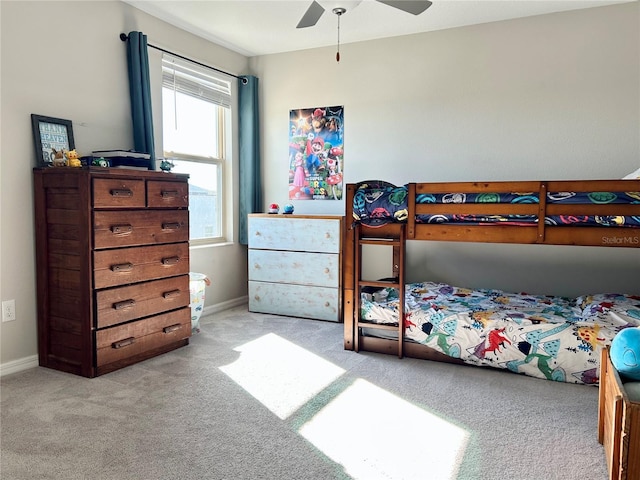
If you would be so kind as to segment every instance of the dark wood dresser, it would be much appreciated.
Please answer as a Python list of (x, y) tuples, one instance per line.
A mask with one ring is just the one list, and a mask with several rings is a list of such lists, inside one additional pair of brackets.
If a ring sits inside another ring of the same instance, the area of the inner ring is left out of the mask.
[(161, 172), (99, 167), (51, 167), (34, 169), (39, 365), (87, 377), (95, 377), (188, 344), (191, 331), (189, 268), (188, 176)]

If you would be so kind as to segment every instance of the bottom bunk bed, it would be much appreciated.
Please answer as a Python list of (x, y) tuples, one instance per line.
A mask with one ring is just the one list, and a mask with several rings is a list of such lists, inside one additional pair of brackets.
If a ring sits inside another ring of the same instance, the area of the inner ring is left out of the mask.
[[(497, 290), (473, 289), (433, 282), (405, 283), (405, 248), (407, 240), (426, 240), (626, 247), (640, 247), (640, 180), (601, 180), (595, 181), (451, 183), (409, 184), (399, 188), (381, 181), (347, 185), (347, 219), (344, 232), (344, 345), (346, 349), (371, 351), (497, 368), (550, 380), (582, 384), (598, 384), (601, 352), (621, 329), (640, 325), (640, 295), (604, 293), (572, 298), (519, 294)], [(362, 277), (362, 248), (366, 245), (387, 245), (393, 249), (393, 277), (381, 280), (369, 280)]]
[[(420, 282), (405, 285), (404, 341), (427, 346), (448, 357), (473, 365), (494, 367), (545, 379), (571, 383), (594, 384), (598, 382), (598, 368), (601, 348), (609, 344), (617, 332), (630, 326), (640, 326), (640, 297), (618, 294), (591, 295), (574, 299), (511, 293), (498, 290), (467, 289), (440, 283)], [(362, 293), (361, 298), (359, 327), (362, 335), (382, 337), (374, 325), (398, 325), (399, 300), (397, 288), (386, 287)], [(385, 337), (396, 342), (396, 335)], [(369, 329), (367, 323), (375, 324)]]

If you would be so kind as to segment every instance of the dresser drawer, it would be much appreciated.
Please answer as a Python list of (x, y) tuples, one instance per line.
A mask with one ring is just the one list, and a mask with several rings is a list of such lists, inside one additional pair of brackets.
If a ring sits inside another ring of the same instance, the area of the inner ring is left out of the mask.
[(313, 218), (315, 219), (288, 217), (257, 217), (249, 216), (248, 240), (250, 248), (284, 250), (293, 250), (309, 252), (339, 253), (340, 245), (340, 219)]
[(250, 249), (248, 253), (248, 270), (249, 280), (330, 287), (339, 288), (339, 258), (337, 254), (316, 253)]
[(98, 249), (127, 246), (152, 244), (185, 242), (189, 240), (189, 210), (139, 210), (137, 211), (95, 211), (93, 224), (94, 236), (94, 248)]
[(98, 367), (114, 362), (130, 358), (189, 337), (191, 333), (191, 320), (189, 307), (183, 309), (133, 322), (104, 329), (96, 332), (96, 347), (97, 352), (96, 359)]
[(188, 243), (179, 243), (156, 246), (134, 247), (112, 250), (103, 250), (94, 252), (94, 288), (102, 288), (129, 284), (148, 280), (188, 274), (189, 270), (189, 252)]
[(152, 281), (127, 286), (98, 291), (96, 295), (96, 328), (102, 328), (139, 318), (183, 307), (189, 306), (190, 298), (188, 275)]
[(319, 287), (248, 281), (249, 297), (249, 311), (258, 312), (332, 321), (338, 321), (340, 298), (339, 289)]
[(95, 178), (93, 181), (93, 206), (98, 208), (107, 207), (145, 207), (146, 203), (145, 196), (145, 184), (144, 180), (137, 179), (101, 178)]
[(147, 202), (149, 207), (187, 208), (188, 204), (188, 183), (184, 182), (160, 181), (153, 180), (147, 182)]

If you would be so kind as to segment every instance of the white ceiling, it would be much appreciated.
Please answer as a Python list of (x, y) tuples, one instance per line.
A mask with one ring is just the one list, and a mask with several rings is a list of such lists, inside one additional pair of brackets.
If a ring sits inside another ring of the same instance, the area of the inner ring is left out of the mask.
[(306, 11), (312, 0), (203, 0), (197, 1), (179, 0), (123, 0), (139, 9), (175, 26), (247, 56), (255, 56), (335, 45), (337, 41), (337, 16), (330, 12), (334, 7), (341, 6), (347, 8), (347, 12), (340, 18), (340, 40), (342, 44), (503, 20), (577, 9), (595, 7), (638, 0), (433, 0), (433, 5), (418, 17), (372, 0), (352, 1), (317, 0), (326, 10), (315, 26), (304, 29), (295, 29), (298, 22)]

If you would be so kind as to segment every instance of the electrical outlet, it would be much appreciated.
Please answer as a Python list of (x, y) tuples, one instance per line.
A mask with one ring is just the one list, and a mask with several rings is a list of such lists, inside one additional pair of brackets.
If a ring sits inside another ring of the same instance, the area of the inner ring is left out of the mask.
[(11, 299), (13, 300), (2, 301), (2, 322), (14, 321), (16, 318), (15, 300)]

